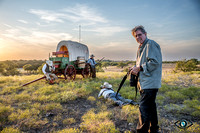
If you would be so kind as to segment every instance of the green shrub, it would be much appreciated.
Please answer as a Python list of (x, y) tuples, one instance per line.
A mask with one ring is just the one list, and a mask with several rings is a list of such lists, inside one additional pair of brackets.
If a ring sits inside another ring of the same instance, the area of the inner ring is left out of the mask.
[(161, 88), (159, 88), (159, 93), (163, 93), (168, 92), (175, 90), (179, 90), (180, 88), (176, 86), (171, 86), (166, 84), (162, 84)]
[(68, 119), (64, 119), (63, 122), (64, 125), (69, 125), (75, 123), (77, 121), (73, 118), (66, 118)]
[(58, 133), (82, 133), (82, 131), (78, 129), (74, 128), (68, 128), (55, 132)]
[(88, 132), (101, 133), (108, 133), (117, 132), (116, 128), (115, 130), (115, 125), (110, 119), (109, 121), (109, 117), (112, 113), (106, 111), (104, 112), (100, 112), (96, 114), (95, 115), (94, 110), (91, 110), (89, 111), (85, 114), (82, 116), (83, 123), (82, 121), (80, 128), (81, 126), (81, 129)]
[(58, 112), (62, 110), (63, 108), (61, 104), (59, 103), (48, 103), (41, 105), (39, 109), (42, 111), (46, 112), (44, 113), (51, 111), (51, 112), (54, 111)]
[(103, 68), (100, 66), (96, 66), (96, 72), (104, 72)]
[(54, 86), (45, 86), (40, 88), (36, 91), (35, 92), (34, 94), (45, 95), (49, 95), (56, 92), (58, 88)]
[(54, 118), (53, 120), (56, 121), (62, 121), (63, 119), (62, 114), (60, 113), (58, 113)]
[(187, 106), (183, 109), (186, 111), (192, 115), (192, 116), (199, 117), (200, 119), (200, 101), (196, 99), (192, 99), (194, 100), (186, 100), (184, 101), (184, 105), (185, 105)]
[(14, 100), (16, 100), (18, 102), (22, 102), (31, 100), (31, 96), (28, 94), (24, 92), (20, 93), (22, 94), (18, 94), (14, 96)]
[(96, 101), (96, 98), (92, 96), (90, 96), (86, 99), (92, 102)]
[(156, 99), (157, 103), (161, 104), (162, 105), (164, 103), (165, 97), (161, 95), (157, 95)]
[(176, 90), (167, 92), (166, 93), (165, 95), (168, 97), (169, 97), (170, 101), (174, 103), (179, 102), (181, 102), (185, 100), (186, 96), (185, 96), (178, 91)]
[(9, 114), (9, 120), (14, 122), (15, 121), (19, 121), (23, 119), (38, 118), (38, 113), (39, 115), (40, 111), (34, 108), (30, 109), (22, 110), (18, 109), (17, 112), (13, 112), (10, 116)]
[(176, 104), (168, 104), (164, 106), (165, 111), (170, 112), (176, 114), (174, 115), (178, 114), (183, 110), (184, 106)]
[(12, 127), (8, 127), (4, 128), (1, 132), (2, 133), (21, 133), (21, 132), (17, 127), (16, 129)]
[(122, 109), (121, 114), (121, 118), (128, 121), (130, 123), (134, 123), (138, 118), (139, 110), (137, 106), (125, 105), (127, 106), (123, 106)]
[(200, 87), (190, 87), (188, 88), (184, 88), (180, 90), (181, 93), (186, 96), (190, 98), (191, 99), (195, 99), (199, 98), (200, 100), (199, 95), (200, 97)]
[(15, 93), (20, 90), (23, 90), (20, 88), (12, 86), (9, 87), (5, 86), (7, 87), (3, 88), (1, 92), (0, 93), (1, 94), (5, 94), (3, 95), (7, 94), (10, 94)]
[(63, 92), (62, 92), (58, 95), (60, 95), (58, 101), (63, 103), (71, 100), (75, 100), (77, 97), (77, 95), (72, 91), (65, 91)]
[(11, 114), (14, 109), (10, 106), (6, 106), (0, 103), (0, 121), (0, 125), (3, 125), (1, 123), (3, 123), (7, 121), (8, 120), (8, 116)]
[(192, 59), (190, 60), (186, 60), (186, 59), (182, 61), (178, 61), (176, 64), (175, 70), (180, 70), (185, 72), (192, 71), (196, 70), (197, 68), (197, 64), (196, 60)]
[(13, 75), (11, 76), (16, 75), (20, 74), (20, 73), (17, 69), (17, 64), (14, 62), (10, 61), (6, 60), (8, 61), (5, 61), (1, 63), (0, 64), (1, 69), (0, 72), (2, 75), (6, 76)]

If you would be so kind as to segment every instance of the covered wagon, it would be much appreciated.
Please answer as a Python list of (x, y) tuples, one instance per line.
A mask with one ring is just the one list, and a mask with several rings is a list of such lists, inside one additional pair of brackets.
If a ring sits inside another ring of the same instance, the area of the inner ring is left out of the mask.
[(49, 57), (49, 60), (53, 61), (55, 68), (55, 74), (59, 76), (60, 75), (64, 75), (65, 79), (68, 79), (73, 80), (76, 78), (76, 74), (80, 74), (84, 77), (87, 77), (91, 75), (91, 67), (87, 62), (87, 61), (89, 57), (89, 51), (87, 46), (83, 44), (77, 42), (71, 41), (62, 41), (58, 43), (56, 50), (56, 52), (53, 52), (51, 57)]

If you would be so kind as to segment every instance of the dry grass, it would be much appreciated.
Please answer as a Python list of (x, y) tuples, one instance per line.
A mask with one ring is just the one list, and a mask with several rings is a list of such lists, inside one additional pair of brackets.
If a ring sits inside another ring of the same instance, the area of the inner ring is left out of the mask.
[[(9, 132), (13, 133), (24, 132), (67, 132), (71, 133), (92, 132), (131, 132), (131, 129), (135, 129), (137, 123), (138, 113), (138, 107), (129, 105), (123, 106), (122, 108), (114, 106), (113, 103), (97, 97), (100, 85), (106, 81), (112, 84), (115, 91), (117, 91), (118, 86), (126, 72), (120, 72), (119, 68), (115, 68), (117, 72), (104, 72), (97, 73), (97, 79), (84, 79), (80, 76), (73, 82), (63, 81), (65, 80), (59, 80), (59, 84), (50, 85), (44, 80), (42, 80), (24, 87), (20, 87), (20, 85), (35, 79), (42, 77), (42, 75), (0, 77), (0, 128), (1, 132)], [(174, 126), (174, 122), (182, 118), (190, 119), (195, 124), (186, 130), (193, 132), (199, 131), (200, 109), (199, 97), (200, 93), (200, 72), (182, 73), (174, 73), (172, 69), (166, 68), (163, 71), (162, 83), (163, 83), (158, 93), (157, 100), (158, 105), (159, 123), (162, 131), (169, 132), (180, 132), (183, 131)], [(129, 87), (129, 81), (127, 80), (119, 93), (124, 97), (130, 99), (134, 99), (135, 95), (133, 88)]]

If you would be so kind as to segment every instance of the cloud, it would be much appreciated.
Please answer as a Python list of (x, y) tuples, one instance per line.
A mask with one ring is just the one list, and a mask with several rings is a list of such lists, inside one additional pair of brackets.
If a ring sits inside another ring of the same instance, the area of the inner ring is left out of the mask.
[(136, 53), (137, 47), (136, 47), (129, 42), (108, 42), (110, 43), (106, 43), (101, 46), (93, 45), (89, 45), (90, 53), (91, 54), (95, 54), (96, 58), (97, 59), (101, 59), (99, 58), (105, 57), (106, 59), (117, 60), (135, 60), (136, 56)]
[(64, 23), (65, 21), (66, 20), (72, 22), (82, 23), (89, 24), (104, 23), (108, 22), (105, 18), (100, 15), (94, 8), (91, 8), (85, 5), (83, 5), (77, 4), (77, 5), (73, 7), (69, 7), (58, 11), (44, 10), (40, 10), (32, 9), (31, 8), (29, 12), (35, 15), (40, 16), (38, 17), (42, 20), (44, 20), (49, 23), (50, 22), (55, 22)]
[(30, 9), (30, 11), (29, 12), (38, 16), (39, 16), (39, 18), (46, 21), (47, 22), (58, 22), (63, 23), (64, 21), (63, 20), (65, 16), (65, 14), (63, 13), (57, 13), (53, 11), (43, 10)]
[(24, 20), (17, 20), (22, 23), (27, 24), (28, 22)]
[(96, 35), (105, 36), (111, 36), (116, 33), (126, 31), (130, 29), (122, 27), (116, 26), (108, 26), (102, 27), (104, 26), (100, 26), (98, 27), (86, 29), (84, 29), (84, 31), (88, 31), (95, 32), (98, 34)]
[(68, 13), (69, 17), (70, 15), (71, 20), (75, 22), (80, 21), (80, 22), (82, 21), (86, 21), (94, 23), (92, 24), (99, 23), (106, 23), (109, 21), (107, 20), (98, 13), (98, 11), (97, 11), (93, 8), (89, 7), (85, 5), (78, 4), (74, 7), (69, 7), (63, 10), (64, 12)]
[(69, 40), (73, 38), (73, 36), (67, 33), (62, 32), (56, 33), (58, 32), (45, 32), (32, 29), (28, 28), (20, 27), (18, 28), (10, 28), (5, 31), (5, 33), (1, 34), (3, 38), (7, 40), (11, 40), (19, 42), (21, 42), (29, 44), (42, 44), (47, 45), (53, 43), (58, 43), (58, 41), (63, 40)]
[(11, 28), (13, 26), (6, 24), (2, 24), (5, 25), (7, 27)]

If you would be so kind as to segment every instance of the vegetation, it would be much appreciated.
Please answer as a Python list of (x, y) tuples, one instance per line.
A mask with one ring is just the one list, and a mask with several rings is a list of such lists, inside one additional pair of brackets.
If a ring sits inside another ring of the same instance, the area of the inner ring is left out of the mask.
[(22, 68), (29, 73), (37, 73), (37, 69), (46, 61), (38, 60), (14, 60), (10, 61), (6, 60), (8, 61), (1, 61), (0, 64), (0, 74), (1, 74), (5, 76), (13, 75), (17, 75), (21, 74), (19, 70), (17, 69)]
[(15, 75), (18, 75), (19, 73), (19, 71), (17, 69), (17, 64), (11, 61), (4, 61), (6, 62), (1, 62), (0, 65), (0, 73), (5, 76), (13, 75), (11, 76)]
[(175, 70), (177, 71), (178, 70), (185, 72), (193, 71), (198, 70), (198, 65), (197, 67), (198, 63), (198, 60), (197, 59), (193, 59), (187, 60), (186, 59), (182, 61), (178, 61), (176, 64)]
[[(71, 82), (60, 79), (58, 80), (59, 84), (49, 85), (45, 80), (41, 80), (24, 87), (19, 87), (23, 84), (43, 76), (41, 75), (1, 76), (0, 81), (0, 132), (5, 133), (38, 132), (54, 132), (58, 133), (65, 132), (73, 133), (90, 132), (98, 133), (105, 132), (132, 132), (135, 130), (138, 120), (138, 106), (128, 105), (121, 107), (115, 106), (111, 101), (96, 97), (100, 91), (99, 87), (106, 81), (112, 84), (115, 91), (117, 91), (118, 86), (126, 72), (97, 72), (97, 79), (83, 79), (82, 76), (78, 75), (75, 81)], [(157, 102), (159, 122), (160, 128), (162, 132), (179, 133), (199, 132), (200, 122), (200, 78), (199, 80), (200, 71), (179, 72), (175, 72), (171, 71), (163, 71), (162, 82), (162, 86), (159, 90), (156, 102)], [(120, 91), (121, 96), (130, 99), (135, 99), (135, 89), (129, 86), (129, 82), (127, 79), (124, 85)], [(193, 125), (185, 130), (179, 128), (174, 125), (175, 122), (182, 119), (186, 119), (192, 121)], [(106, 70), (105, 65), (103, 69), (103, 62), (102, 64), (101, 70)], [(135, 63), (133, 62), (127, 62), (127, 64), (132, 65)], [(118, 62), (107, 62), (111, 65)], [(139, 94), (136, 99), (139, 100)]]
[[(130, 132), (135, 129), (138, 121), (138, 106), (127, 105), (122, 107), (122, 108), (114, 106), (112, 102), (97, 97), (100, 85), (105, 81), (106, 81), (112, 84), (115, 91), (117, 91), (118, 86), (122, 78), (126, 73), (124, 72), (99, 72), (96, 79), (83, 79), (79, 75), (75, 81), (71, 82), (60, 79), (58, 84), (51, 85), (47, 84), (45, 80), (39, 81), (23, 88), (19, 86), (43, 75), (17, 76), (9, 77), (5, 76), (1, 76), (0, 83), (0, 128), (1, 132), (10, 132), (12, 133), (37, 131), (44, 132), (75, 132), (79, 133), (84, 132), (95, 132), (99, 133), (104, 132)], [(162, 84), (157, 97), (157, 101), (160, 127), (163, 132), (194, 132), (199, 131), (200, 109), (200, 97), (199, 99), (200, 91), (200, 85), (199, 72), (190, 72), (189, 74), (184, 72), (178, 73), (169, 72), (167, 73), (163, 73)], [(129, 81), (127, 80), (119, 93), (124, 97), (130, 99), (134, 99), (135, 95), (135, 92), (133, 88), (129, 87)], [(193, 126), (190, 127), (185, 131), (174, 126), (174, 122), (183, 118), (187, 119), (193, 122)], [(140, 99), (138, 95), (136, 99)]]

